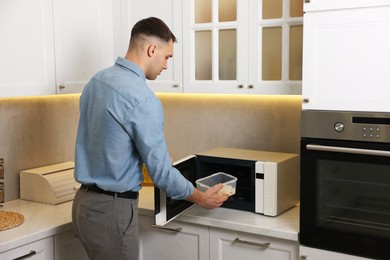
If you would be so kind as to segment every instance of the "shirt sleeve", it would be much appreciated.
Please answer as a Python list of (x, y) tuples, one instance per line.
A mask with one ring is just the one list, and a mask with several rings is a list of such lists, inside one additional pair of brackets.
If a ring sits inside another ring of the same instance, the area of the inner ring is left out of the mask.
[(155, 97), (149, 97), (138, 103), (133, 110), (128, 119), (129, 125), (129, 133), (143, 161), (146, 165), (149, 174), (156, 186), (161, 189), (170, 197), (174, 199), (185, 199), (193, 193), (194, 189), (193, 184), (186, 179), (177, 169), (173, 167), (167, 148), (164, 132), (164, 117), (161, 102)]

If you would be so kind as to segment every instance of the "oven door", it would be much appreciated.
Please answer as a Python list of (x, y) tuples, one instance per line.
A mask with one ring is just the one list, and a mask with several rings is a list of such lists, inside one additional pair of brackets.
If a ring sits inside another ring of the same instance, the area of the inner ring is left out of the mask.
[[(159, 226), (163, 226), (180, 215), (194, 206), (194, 204), (186, 200), (175, 200), (168, 197), (166, 195), (163, 191), (156, 187), (154, 191), (155, 201), (155, 225)], [(196, 156), (192, 155), (179, 160), (174, 163), (174, 167), (180, 171), (182, 175), (195, 185), (196, 171)]]
[(300, 230), (300, 243), (305, 246), (355, 255), (378, 259), (390, 259), (390, 148), (390, 144), (379, 143), (325, 140), (306, 138), (301, 139), (301, 175)]

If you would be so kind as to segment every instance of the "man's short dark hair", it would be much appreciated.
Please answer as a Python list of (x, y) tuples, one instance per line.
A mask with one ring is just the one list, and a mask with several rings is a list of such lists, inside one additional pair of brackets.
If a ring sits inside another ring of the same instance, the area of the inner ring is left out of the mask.
[(156, 37), (166, 42), (168, 42), (171, 40), (176, 43), (176, 38), (175, 36), (169, 28), (163, 21), (158, 18), (154, 17), (148, 17), (150, 18), (143, 19), (137, 22), (134, 26), (131, 32), (131, 39), (132, 39), (136, 38), (141, 35), (152, 36)]

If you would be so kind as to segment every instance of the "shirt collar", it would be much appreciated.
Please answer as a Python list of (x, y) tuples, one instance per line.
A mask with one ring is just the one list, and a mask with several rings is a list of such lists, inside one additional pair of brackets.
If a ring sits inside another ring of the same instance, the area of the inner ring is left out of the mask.
[(137, 74), (137, 75), (145, 80), (146, 78), (144, 73), (140, 67), (136, 64), (132, 62), (131, 61), (121, 57), (118, 57), (115, 63), (115, 64), (124, 68), (128, 70), (132, 71)]

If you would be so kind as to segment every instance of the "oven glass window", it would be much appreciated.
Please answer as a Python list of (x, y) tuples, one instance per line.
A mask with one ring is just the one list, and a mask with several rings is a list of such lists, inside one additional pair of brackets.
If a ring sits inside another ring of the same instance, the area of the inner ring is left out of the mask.
[(357, 233), (372, 236), (390, 237), (390, 164), (373, 164), (369, 163), (319, 159), (317, 162), (317, 192), (317, 226), (330, 230), (335, 230), (350, 233)]

